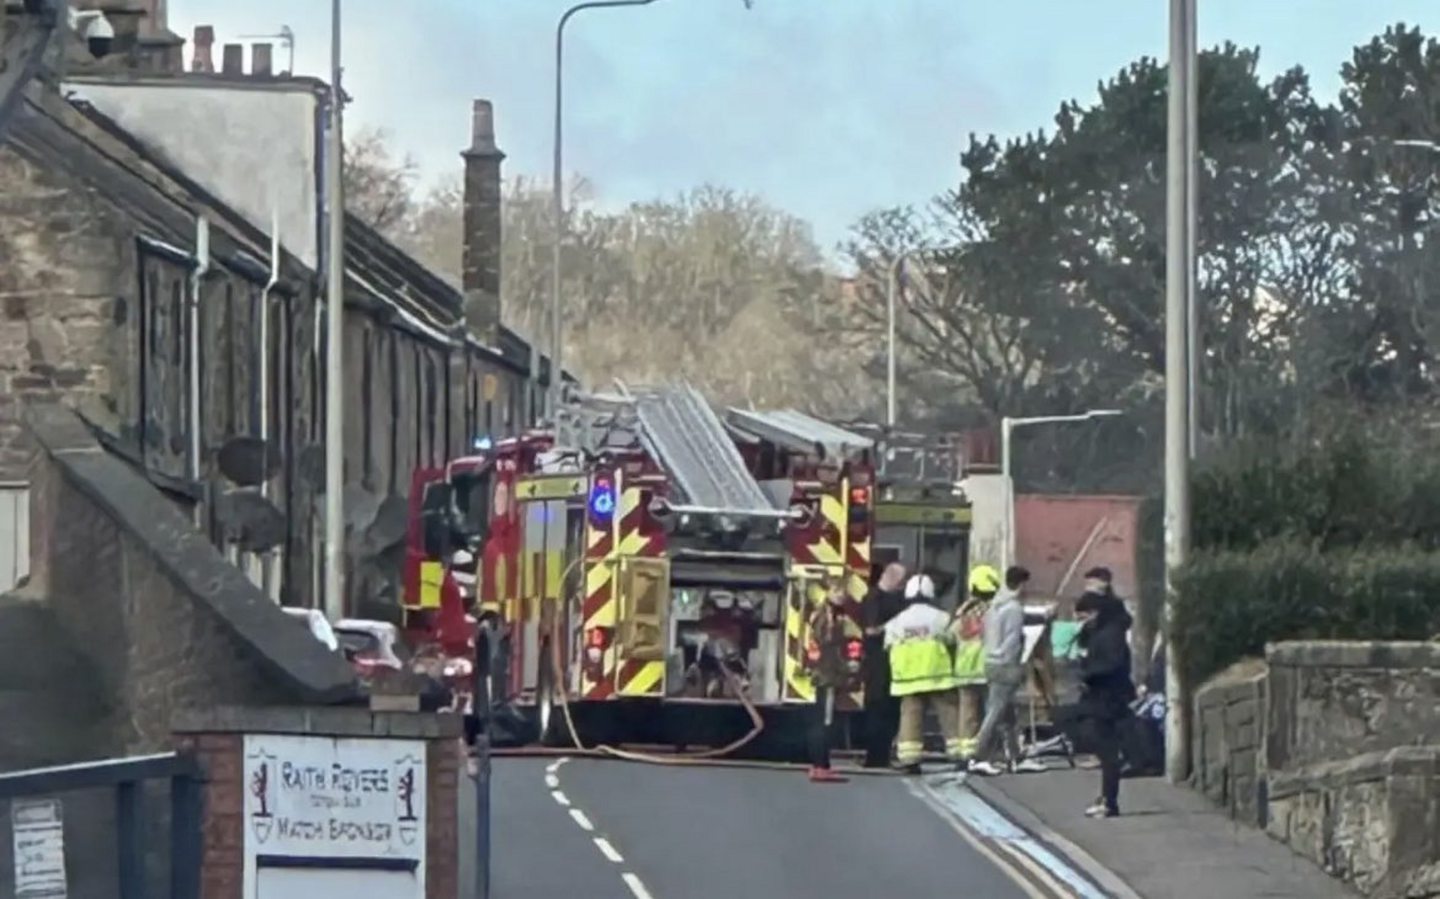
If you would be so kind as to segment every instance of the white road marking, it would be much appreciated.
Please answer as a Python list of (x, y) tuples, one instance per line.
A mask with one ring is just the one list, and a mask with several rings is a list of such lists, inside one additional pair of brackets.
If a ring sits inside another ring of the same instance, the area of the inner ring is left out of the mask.
[(594, 843), (602, 854), (610, 861), (617, 864), (623, 863), (624, 859), (608, 840), (603, 837), (595, 837)]
[[(558, 770), (570, 759), (562, 758), (548, 766), (546, 770), (545, 782), (557, 804), (568, 809), (571, 817), (580, 828), (587, 832), (594, 832), (594, 823), (579, 809), (571, 807), (571, 801), (566, 794), (559, 790)], [(598, 851), (610, 862), (616, 864), (624, 864), (624, 858), (608, 839), (597, 836), (592, 839)], [(630, 872), (624, 872), (622, 878), (636, 899), (655, 899), (637, 875)]]
[(626, 872), (621, 876), (634, 895), (638, 899), (655, 899), (652, 895), (646, 888), (638, 876), (632, 873)]

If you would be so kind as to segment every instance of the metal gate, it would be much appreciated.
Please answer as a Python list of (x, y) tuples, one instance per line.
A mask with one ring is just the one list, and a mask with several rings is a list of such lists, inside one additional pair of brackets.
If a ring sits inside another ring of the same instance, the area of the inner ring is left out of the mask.
[(0, 482), (0, 593), (10, 592), (29, 572), (30, 555), (29, 526), (29, 498), (28, 484), (24, 482)]

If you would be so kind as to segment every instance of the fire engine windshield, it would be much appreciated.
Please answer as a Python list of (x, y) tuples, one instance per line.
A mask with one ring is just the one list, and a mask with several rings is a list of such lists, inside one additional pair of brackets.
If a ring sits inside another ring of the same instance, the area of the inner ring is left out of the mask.
[(486, 533), (490, 512), (492, 485), (491, 470), (483, 470), (456, 475), (453, 480), (453, 495), (455, 528), (459, 535), (467, 541), (482, 537)]

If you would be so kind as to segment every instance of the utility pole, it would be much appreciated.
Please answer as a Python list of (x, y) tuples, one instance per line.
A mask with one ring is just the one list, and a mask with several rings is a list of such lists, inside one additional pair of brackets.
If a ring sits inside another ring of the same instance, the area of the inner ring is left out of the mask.
[(1166, 585), (1164, 615), (1167, 714), (1165, 732), (1167, 778), (1178, 784), (1189, 774), (1187, 713), (1181, 676), (1181, 660), (1173, 638), (1177, 599), (1173, 577), (1188, 555), (1190, 539), (1189, 461), (1190, 457), (1190, 292), (1194, 282), (1194, 237), (1190, 207), (1193, 157), (1188, 153), (1194, 124), (1189, 97), (1194, 70), (1195, 0), (1170, 0), (1169, 72), (1167, 174), (1166, 322), (1165, 537)]
[(1185, 57), (1189, 65), (1186, 95), (1186, 114), (1187, 130), (1185, 167), (1187, 172), (1187, 230), (1192, 249), (1188, 267), (1187, 312), (1188, 414), (1188, 453), (1192, 462), (1197, 457), (1201, 426), (1202, 340), (1200, 307), (1202, 302), (1198, 289), (1198, 174), (1199, 167), (1198, 146), (1198, 92), (1199, 76), (1197, 0), (1188, 3), (1187, 46)]
[(343, 404), (344, 221), (345, 211), (343, 180), (343, 90), (341, 86), (341, 0), (332, 0), (332, 62), (329, 120), (329, 141), (326, 147), (327, 247), (327, 302), (326, 333), (324, 573), (323, 610), (332, 622), (344, 617), (342, 578), (344, 554), (343, 491), (344, 487)]

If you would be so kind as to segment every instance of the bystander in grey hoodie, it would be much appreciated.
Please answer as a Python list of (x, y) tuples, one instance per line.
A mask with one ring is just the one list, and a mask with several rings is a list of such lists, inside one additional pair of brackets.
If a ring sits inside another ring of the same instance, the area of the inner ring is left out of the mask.
[(1015, 589), (1005, 588), (998, 592), (992, 601), (984, 617), (983, 638), (987, 675), (992, 678), (996, 675), (1017, 677), (1022, 663), (1024, 613), (1019, 594)]

